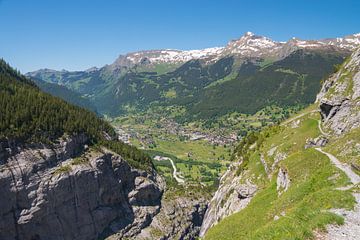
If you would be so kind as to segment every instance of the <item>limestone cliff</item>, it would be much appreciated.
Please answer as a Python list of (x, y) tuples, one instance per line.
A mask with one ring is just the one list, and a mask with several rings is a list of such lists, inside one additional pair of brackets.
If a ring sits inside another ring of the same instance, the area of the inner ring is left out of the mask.
[[(150, 224), (152, 217), (159, 212), (163, 185), (162, 180), (154, 173), (131, 168), (127, 162), (120, 156), (104, 149), (84, 149), (87, 138), (83, 135), (61, 139), (56, 145), (31, 145), (15, 148), (6, 143), (1, 143), (0, 188), (0, 239), (94, 239), (103, 238), (117, 232), (122, 237), (133, 237), (144, 227)], [(79, 155), (82, 151), (86, 153)]]
[(327, 127), (336, 134), (340, 134), (351, 130), (360, 127), (360, 52), (360, 48), (351, 55), (351, 56), (341, 67), (341, 69), (335, 74), (325, 81), (321, 90), (317, 97), (317, 101), (320, 105), (321, 114), (326, 127)]
[(245, 208), (255, 194), (257, 190), (257, 186), (250, 181), (242, 174), (238, 175), (236, 171), (238, 164), (234, 163), (222, 177), (220, 181), (220, 185), (210, 202), (203, 221), (200, 232), (200, 237), (203, 237), (209, 228), (210, 228), (216, 224), (224, 218)]

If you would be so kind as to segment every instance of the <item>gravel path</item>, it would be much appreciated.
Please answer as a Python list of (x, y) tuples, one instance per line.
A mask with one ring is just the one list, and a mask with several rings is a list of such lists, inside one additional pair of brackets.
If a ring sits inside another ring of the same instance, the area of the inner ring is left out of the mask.
[(304, 116), (308, 114), (310, 114), (316, 112), (320, 112), (317, 110), (311, 110), (313, 111), (303, 113), (293, 118), (287, 120), (280, 124), (280, 126), (286, 125), (287, 124)]
[[(336, 167), (343, 171), (349, 178), (351, 180), (352, 184), (356, 184), (360, 183), (360, 176), (355, 173), (348, 164), (340, 162), (336, 157), (329, 153), (324, 151), (320, 148), (314, 148), (318, 151), (326, 155)], [(360, 240), (360, 235), (359, 238)]]
[[(344, 217), (344, 225), (331, 225), (327, 226), (327, 233), (317, 239), (332, 240), (360, 240), (360, 193), (353, 193), (357, 203), (356, 204), (354, 210), (349, 211), (344, 209), (334, 209), (330, 211), (336, 214), (340, 215)], [(349, 190), (352, 186), (360, 183), (360, 176), (353, 172), (350, 166), (346, 164), (339, 161), (336, 157), (331, 154), (326, 152), (319, 148), (314, 148), (318, 151), (326, 155), (334, 165), (345, 173), (353, 184), (340, 190)]]
[(360, 238), (360, 193), (355, 193), (353, 194), (356, 199), (357, 203), (354, 210), (350, 211), (342, 209), (335, 209), (330, 211), (339, 215), (343, 216), (345, 221), (343, 225), (331, 225), (327, 226), (327, 233), (325, 239), (328, 240), (359, 240)]
[(322, 134), (325, 136), (330, 136), (322, 129), (321, 122), (322, 124), (321, 120), (318, 120), (318, 126), (319, 130), (321, 133)]

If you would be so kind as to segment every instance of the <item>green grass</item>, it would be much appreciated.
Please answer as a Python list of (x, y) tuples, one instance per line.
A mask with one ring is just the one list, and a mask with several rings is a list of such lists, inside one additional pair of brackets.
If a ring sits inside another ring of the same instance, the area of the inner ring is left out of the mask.
[(237, 74), (237, 72), (232, 72), (232, 73), (223, 78), (220, 79), (213, 82), (206, 86), (204, 87), (207, 88), (214, 87), (221, 84), (226, 82), (229, 81), (230, 81), (236, 78)]
[[(284, 154), (289, 155), (295, 152), (300, 151), (303, 149), (307, 139), (315, 138), (321, 134), (318, 128), (318, 119), (320, 118), (319, 114), (315, 112), (316, 113), (310, 113), (300, 118), (300, 122), (298, 128), (292, 128), (290, 123), (286, 126), (282, 126), (281, 134), (277, 134), (270, 136), (268, 140), (264, 142), (262, 150), (263, 150), (265, 159), (269, 165), (273, 164), (276, 153), (280, 153)], [(276, 151), (273, 156), (268, 156), (268, 151), (273, 148), (276, 147)], [(301, 112), (301, 114), (305, 112)]]
[(159, 151), (174, 155), (178, 158), (183, 159), (188, 159), (188, 153), (191, 153), (191, 159), (202, 161), (217, 161), (224, 156), (228, 156), (227, 148), (220, 146), (213, 147), (212, 145), (205, 141), (200, 140), (198, 141), (185, 141), (175, 140), (171, 141), (158, 139), (157, 141), (156, 139), (157, 147), (153, 149)]
[[(345, 175), (331, 164), (329, 160), (323, 154), (319, 153), (312, 149), (308, 149), (293, 155), (282, 162), (282, 167), (288, 169), (291, 180), (291, 186), (288, 191), (278, 196), (276, 189), (276, 178), (274, 177), (253, 199), (247, 208), (223, 220), (217, 225), (209, 230), (205, 239), (303, 239), (310, 238), (314, 229), (324, 229), (325, 225), (331, 223), (342, 223), (342, 218), (331, 213), (324, 211), (333, 208), (352, 208), (354, 203), (354, 199), (350, 192), (343, 192), (333, 189), (336, 187), (345, 185), (348, 181)], [(336, 173), (340, 176), (334, 181), (327, 180)], [(280, 220), (274, 221), (275, 215), (280, 216)], [(285, 216), (281, 216), (281, 212), (285, 212)]]
[[(180, 159), (175, 156), (168, 153), (154, 150), (148, 150), (149, 155), (153, 157), (159, 155), (171, 158), (174, 162), (177, 168), (179, 173), (183, 176), (188, 184), (199, 184), (200, 182), (208, 186), (213, 186), (217, 184), (217, 180), (226, 169), (226, 163), (221, 161), (216, 161), (212, 162), (206, 161), (201, 161), (190, 159)], [(158, 161), (154, 160), (153, 162), (157, 170), (163, 175), (167, 178), (172, 178), (173, 169), (170, 161)]]
[[(338, 74), (340, 74), (340, 77), (337, 79), (336, 84), (339, 85), (345, 86), (345, 88), (337, 88), (334, 87), (330, 88), (326, 94), (327, 99), (328, 98), (330, 98), (334, 95), (342, 94), (344, 96), (351, 98), (351, 97), (353, 93), (353, 84), (354, 84), (353, 80), (353, 76), (352, 72), (347, 69), (345, 69), (346, 64), (348, 63), (350, 58), (347, 58), (344, 63), (339, 66), (338, 69)], [(338, 90), (340, 89), (341, 92), (336, 92), (334, 91)]]
[(349, 164), (356, 164), (360, 167), (360, 145), (359, 147), (360, 139), (360, 129), (355, 129), (341, 136), (331, 139), (331, 140), (325, 148), (325, 150), (331, 153), (336, 156), (340, 161), (345, 162)]
[(268, 66), (274, 62), (275, 62), (275, 59), (269, 58), (267, 58), (262, 61), (261, 62), (259, 65), (261, 68), (262, 69)]
[(74, 158), (71, 162), (71, 165), (80, 165), (85, 164), (89, 162), (87, 158), (83, 157), (76, 157), (78, 158)]
[(54, 175), (59, 175), (63, 173), (69, 173), (72, 169), (70, 165), (61, 165), (63, 166), (59, 166), (54, 172)]

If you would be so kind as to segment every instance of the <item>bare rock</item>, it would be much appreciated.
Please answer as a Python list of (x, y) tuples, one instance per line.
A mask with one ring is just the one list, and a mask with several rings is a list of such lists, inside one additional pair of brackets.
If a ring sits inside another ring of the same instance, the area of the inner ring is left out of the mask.
[(290, 186), (290, 179), (288, 173), (285, 169), (281, 168), (280, 168), (278, 173), (277, 180), (277, 190), (279, 195), (286, 191)]
[(199, 234), (207, 206), (207, 201), (204, 197), (196, 198), (178, 196), (178, 197), (169, 199), (165, 198), (162, 199), (160, 212), (156, 215), (151, 223), (148, 227), (143, 229), (139, 235), (137, 235), (136, 239), (196, 239)]
[(360, 49), (357, 49), (351, 56), (349, 61), (343, 66), (341, 70), (332, 76), (324, 83), (320, 92), (317, 97), (317, 101), (320, 106), (320, 111), (325, 128), (326, 127), (336, 134), (341, 134), (349, 131), (352, 129), (360, 127), (360, 53)]
[[(0, 225), (0, 239), (22, 239), (26, 240), (41, 239), (98, 239), (117, 233), (130, 238), (140, 232), (142, 228), (150, 224), (152, 217), (157, 214), (160, 208), (162, 189), (157, 174), (134, 169), (118, 155), (110, 152), (98, 153), (86, 157), (87, 162), (79, 164), (72, 164), (72, 158), (81, 152), (87, 139), (82, 135), (60, 139), (58, 143), (51, 146), (37, 145), (22, 147), (3, 145), (2, 150), (7, 152), (7, 158), (3, 157), (0, 167)], [(144, 179), (140, 184), (138, 178)]]
[[(245, 181), (245, 183), (241, 184), (242, 175), (236, 176), (236, 171), (233, 170), (234, 166), (230, 166), (226, 173), (225, 173), (221, 179), (220, 185), (218, 189), (209, 204), (201, 228), (200, 233), (200, 237), (203, 237), (209, 228), (210, 228), (216, 224), (222, 219), (245, 208), (249, 204), (251, 200), (255, 195), (257, 191), (257, 186), (253, 184), (249, 181)], [(235, 166), (236, 169), (236, 163)]]
[(304, 149), (316, 147), (321, 147), (325, 146), (328, 142), (328, 139), (327, 138), (323, 136), (319, 136), (319, 137), (312, 139), (307, 139), (306, 143), (304, 147), (306, 148)]

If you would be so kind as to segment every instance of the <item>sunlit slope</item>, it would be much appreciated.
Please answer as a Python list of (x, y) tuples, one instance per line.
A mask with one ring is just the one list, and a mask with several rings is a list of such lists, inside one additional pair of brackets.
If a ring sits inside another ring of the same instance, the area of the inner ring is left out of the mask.
[[(314, 111), (314, 107), (310, 107), (290, 120), (282, 126), (270, 128), (254, 136), (255, 141), (250, 146), (245, 143), (237, 158), (243, 162), (239, 165), (238, 174), (242, 175), (243, 180), (251, 181), (260, 188), (247, 207), (241, 211), (225, 218), (207, 232), (205, 239), (303, 239), (312, 238), (314, 231), (323, 230), (327, 224), (339, 224), (343, 222), (343, 218), (328, 211), (335, 208), (343, 208), (350, 209), (354, 206), (355, 200), (350, 191), (343, 191), (338, 189), (349, 184), (349, 180), (345, 174), (331, 163), (327, 156), (317, 151), (313, 148), (304, 149), (308, 139), (313, 139), (320, 135), (318, 124), (320, 114)], [(285, 177), (285, 183), (278, 180)]]

